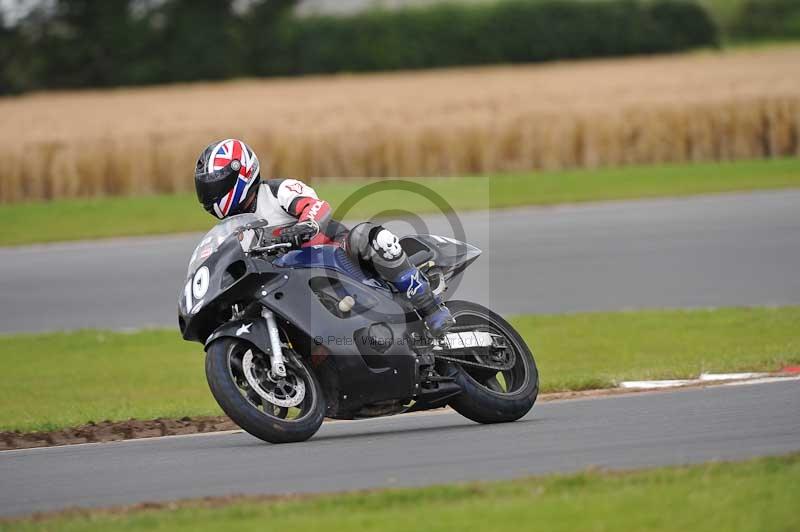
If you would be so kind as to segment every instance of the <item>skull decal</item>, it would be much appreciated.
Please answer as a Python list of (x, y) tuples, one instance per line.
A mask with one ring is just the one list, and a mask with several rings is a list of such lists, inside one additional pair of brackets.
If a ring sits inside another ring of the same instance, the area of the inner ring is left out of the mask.
[(381, 254), (384, 259), (391, 260), (397, 259), (402, 255), (403, 251), (399, 241), (398, 237), (391, 232), (383, 228), (375, 237), (372, 242), (372, 246), (375, 251)]

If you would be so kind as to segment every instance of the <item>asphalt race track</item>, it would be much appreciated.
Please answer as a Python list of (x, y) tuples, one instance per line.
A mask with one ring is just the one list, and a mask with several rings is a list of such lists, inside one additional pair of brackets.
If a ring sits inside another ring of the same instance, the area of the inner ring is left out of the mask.
[[(0, 517), (79, 506), (105, 506), (228, 494), (305, 493), (520, 477), (526, 475), (579, 470), (591, 466), (621, 469), (752, 457), (800, 450), (800, 379), (777, 383), (753, 384), (553, 402), (537, 405), (525, 419), (508, 425), (479, 426), (450, 411), (361, 421), (326, 423), (310, 442), (280, 446), (266, 444), (240, 432), (0, 452)], [(485, 253), (469, 270), (452, 297), (485, 303), (501, 313), (548, 313), (652, 307), (690, 307), (800, 304), (800, 190), (467, 213), (461, 216), (467, 240)], [(128, 329), (146, 326), (174, 326), (177, 295), (185, 273), (185, 264), (200, 235), (194, 234), (0, 249), (0, 332), (35, 331), (90, 327)], [(422, 218), (427, 233), (457, 236), (442, 217)], [(410, 225), (400, 222), (391, 225), (399, 233), (415, 232)]]
[(367, 488), (428, 485), (445, 482), (510, 478), (553, 472), (570, 472), (591, 466), (618, 469), (743, 458), (800, 450), (800, 380), (779, 383), (743, 385), (554, 402), (537, 405), (525, 419), (510, 424), (479, 426), (450, 411), (350, 422), (326, 423), (314, 438), (301, 444), (275, 445), (265, 444), (244, 433), (228, 433), (0, 452), (0, 515), (4, 516), (76, 506), (104, 506), (217, 495), (330, 492)]
[[(469, 270), (453, 297), (478, 301), (504, 314), (529, 312), (546, 313), (637, 308), (800, 304), (800, 191), (779, 191), (676, 199), (663, 199), (469, 213), (461, 216), (467, 240), (484, 250), (484, 254)], [(87, 328), (137, 328), (145, 326), (176, 326), (177, 296), (184, 278), (186, 263), (200, 235), (184, 235), (0, 249), (0, 332)], [(454, 233), (441, 217), (424, 219), (431, 233), (447, 236)], [(403, 222), (392, 225), (400, 233), (414, 232)]]

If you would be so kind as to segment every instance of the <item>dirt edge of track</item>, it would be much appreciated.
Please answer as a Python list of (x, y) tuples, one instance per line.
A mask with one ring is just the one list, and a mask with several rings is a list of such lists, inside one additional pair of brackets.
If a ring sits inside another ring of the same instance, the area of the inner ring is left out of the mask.
[(17, 431), (0, 431), (0, 451), (5, 450), (89, 443), (95, 443), (134, 439), (234, 430), (238, 428), (230, 419), (224, 416), (203, 416), (201, 417), (185, 417), (178, 419), (161, 418), (152, 420), (137, 420), (92, 422), (80, 426), (50, 431), (21, 432)]
[[(22, 432), (18, 431), (0, 431), (0, 451), (92, 443), (101, 443), (135, 439), (208, 433), (236, 430), (242, 430), (226, 416), (201, 416), (199, 417), (183, 417), (179, 419), (160, 418), (152, 420), (103, 421), (98, 423), (92, 422), (81, 426), (49, 431)], [(654, 393), (680, 389), (716, 386), (731, 381), (718, 381), (714, 382), (698, 383), (656, 389), (637, 389), (615, 388), (555, 392), (538, 395), (537, 402), (542, 402), (619, 395)], [(774, 376), (789, 376), (784, 373), (779, 373)]]

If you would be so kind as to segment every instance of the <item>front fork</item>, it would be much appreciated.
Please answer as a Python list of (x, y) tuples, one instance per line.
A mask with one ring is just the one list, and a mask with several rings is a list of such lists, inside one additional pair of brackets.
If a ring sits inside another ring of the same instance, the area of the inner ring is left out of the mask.
[(282, 352), (282, 348), (278, 326), (273, 312), (265, 308), (260, 312), (267, 324), (271, 348), (271, 355), (270, 359), (271, 365), (271, 373), (275, 376), (282, 377), (286, 377), (285, 359)]

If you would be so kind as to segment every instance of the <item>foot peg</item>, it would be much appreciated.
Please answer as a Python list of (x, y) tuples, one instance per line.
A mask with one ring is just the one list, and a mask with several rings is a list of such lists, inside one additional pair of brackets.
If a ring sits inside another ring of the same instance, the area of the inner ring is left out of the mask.
[(441, 304), (437, 306), (435, 311), (423, 317), (425, 324), (433, 337), (440, 337), (447, 333), (455, 324), (455, 320), (447, 307)]

